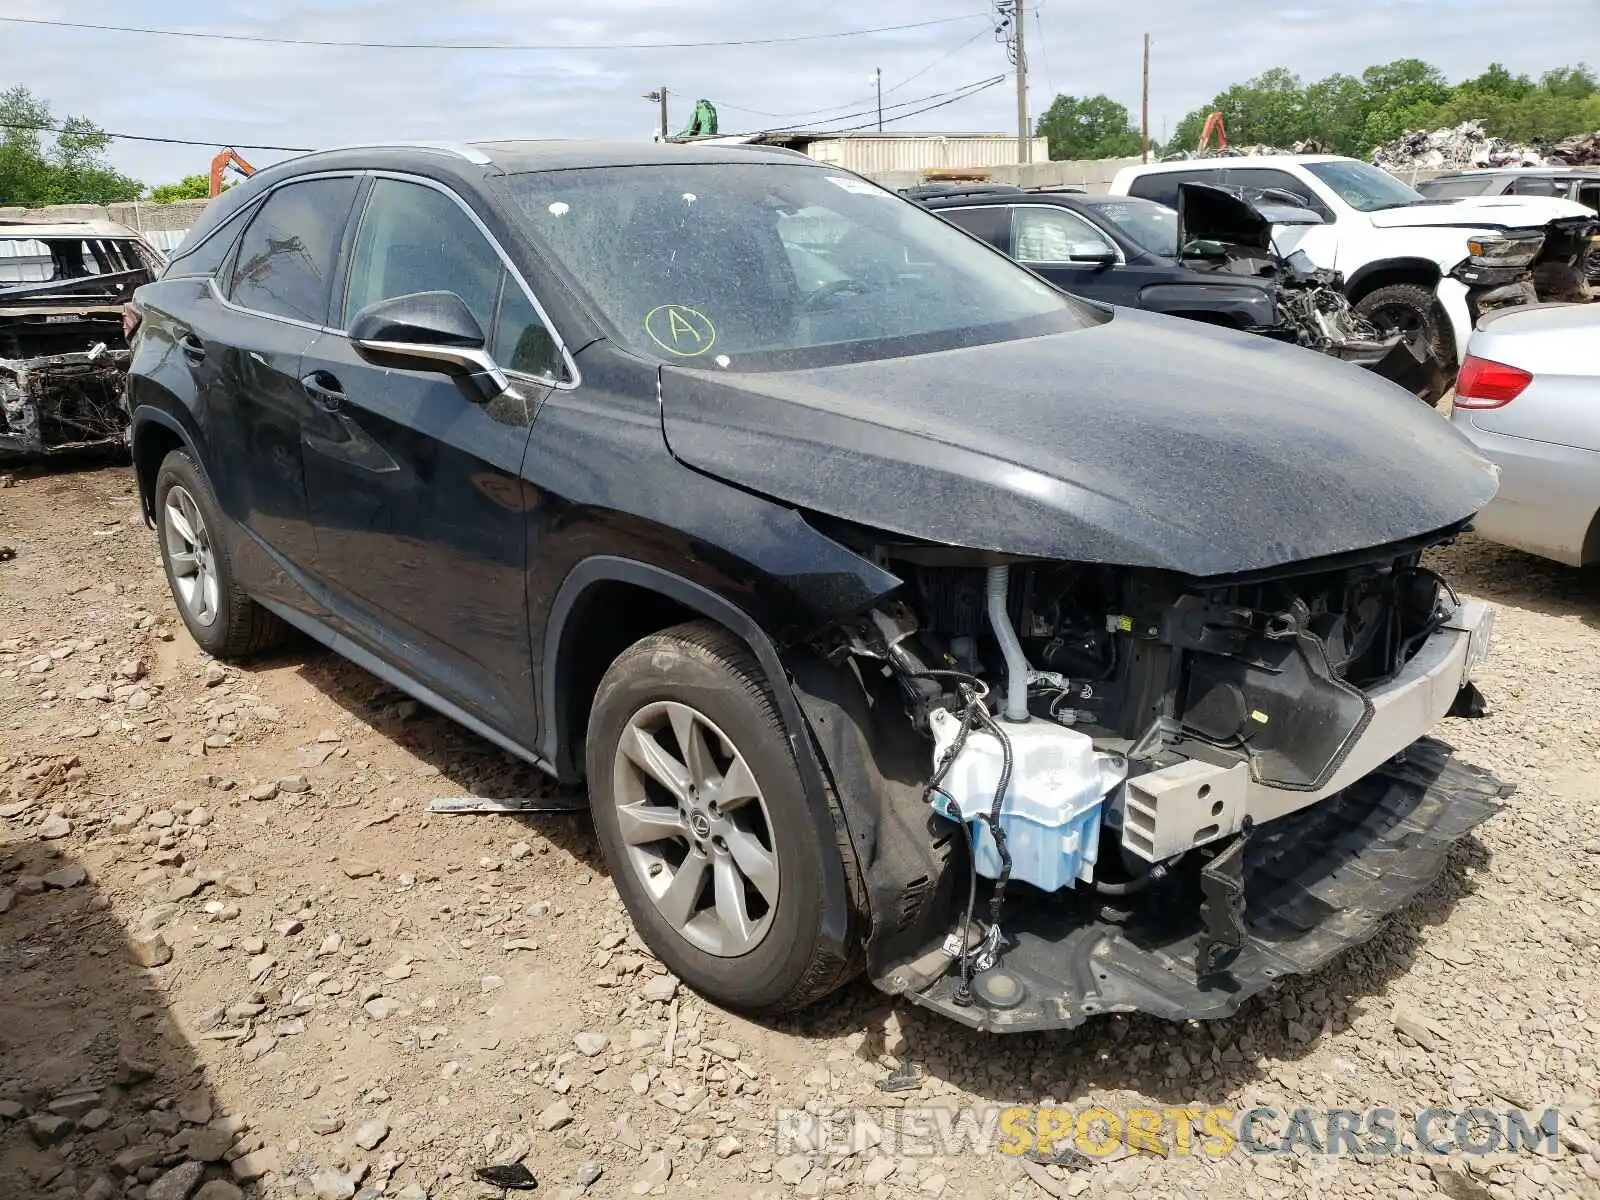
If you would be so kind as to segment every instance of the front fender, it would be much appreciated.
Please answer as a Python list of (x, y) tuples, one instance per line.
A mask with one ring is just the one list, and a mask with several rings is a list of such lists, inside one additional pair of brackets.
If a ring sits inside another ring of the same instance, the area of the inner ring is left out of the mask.
[(608, 554), (585, 559), (568, 575), (556, 597), (546, 628), (541, 686), (541, 711), (547, 714), (540, 752), (548, 762), (557, 763), (570, 732), (561, 726), (565, 707), (558, 702), (561, 657), (566, 625), (587, 590), (603, 583), (621, 583), (653, 591), (728, 629), (752, 651), (766, 677), (784, 725), (785, 732), (810, 803), (808, 807), (824, 845), (835, 844), (841, 847), (841, 857), (827, 862), (824, 873), (825, 916), (823, 934), (843, 959), (853, 956), (851, 915), (862, 907), (858, 878), (856, 843), (828, 775), (824, 771), (809, 727), (775, 643), (748, 613), (714, 591), (658, 566)]

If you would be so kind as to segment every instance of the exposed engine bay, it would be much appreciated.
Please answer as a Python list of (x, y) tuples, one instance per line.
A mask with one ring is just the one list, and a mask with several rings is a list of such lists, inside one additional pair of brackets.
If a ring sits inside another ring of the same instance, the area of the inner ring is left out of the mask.
[[(1326, 822), (1376, 789), (1401, 788), (1392, 773), (1440, 716), (1483, 712), (1467, 674), (1484, 653), (1491, 626), (1485, 606), (1463, 603), (1443, 579), (1420, 563), (1422, 546), (1392, 547), (1347, 561), (1221, 582), (1104, 565), (987, 561), (929, 546), (877, 547), (876, 559), (907, 583), (899, 595), (838, 634), (829, 657), (853, 665), (870, 697), (878, 730), (898, 724), (903, 756), (919, 756), (933, 874), (916, 879), (877, 982), (983, 1028), (1058, 1027), (1113, 1008), (1161, 1008), (1149, 994), (1118, 1001), (1114, 988), (1077, 978), (1086, 963), (1061, 961), (1062, 939), (1108, 955), (1107, 929), (1146, 952), (1160, 944), (1164, 972), (1186, 958), (1182, 988), (1241, 998), (1278, 974), (1262, 962), (1246, 913), (1249, 862), (1312, 844), (1291, 830)], [(1475, 798), (1475, 823), (1493, 811), (1498, 785), (1452, 762), (1425, 781), (1416, 802), (1443, 778)], [(1198, 1000), (1171, 998), (1172, 1012), (1193, 1016)], [(1395, 701), (1425, 693), (1422, 709)], [(1266, 973), (1249, 986), (1234, 971)], [(1314, 871), (1340, 859), (1333, 846)]]
[[(26, 456), (121, 442), (127, 421), (121, 398), (131, 356), (121, 332), (120, 314), (114, 318), (73, 320), (69, 337), (63, 337), (64, 327), (47, 326), (45, 338), (30, 337), (31, 330), (0, 328), (0, 454)], [(79, 348), (57, 352), (27, 354), (44, 346), (55, 347), (65, 342)]]

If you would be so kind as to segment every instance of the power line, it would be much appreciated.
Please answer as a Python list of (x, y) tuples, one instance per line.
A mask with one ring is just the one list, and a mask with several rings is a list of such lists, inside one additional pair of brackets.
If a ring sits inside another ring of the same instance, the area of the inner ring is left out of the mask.
[(886, 94), (896, 91), (926, 74), (973, 43), (990, 32), (990, 28), (986, 25), (983, 29), (932, 62), (922, 69), (885, 90)]
[[(962, 85), (956, 88), (900, 103), (892, 107), (900, 108), (929, 101), (954, 102), (944, 98), (962, 99), (978, 90), (982, 90), (1004, 80), (1006, 75), (999, 75)], [(724, 136), (751, 136), (755, 133), (777, 133), (806, 130), (812, 126), (824, 122), (813, 121), (755, 131), (750, 134), (736, 134)], [(838, 114), (828, 120), (833, 121), (843, 121), (863, 117), (876, 118), (876, 108)], [(916, 115), (916, 112), (904, 112), (886, 120), (897, 120)], [(865, 125), (846, 129), (865, 128)], [(932, 107), (941, 107), (941, 103)]]
[[(817, 117), (826, 119), (830, 115), (865, 104), (873, 100), (872, 95), (860, 99), (819, 109), (787, 112), (772, 112), (712, 99), (712, 103), (718, 108), (747, 113), (777, 120), (804, 117)], [(935, 59), (918, 71), (883, 90), (883, 95), (889, 95), (926, 74), (989, 32), (987, 22), (985, 28)], [(905, 103), (917, 103), (921, 101), (910, 101)]]
[(1036, 1), (1035, 6), (1032, 12), (1038, 32), (1041, 54), (1047, 86), (1053, 99), (1056, 93), (1053, 83), (1053, 75), (1050, 66), (1040, 11), (1041, 5)]
[[(885, 122), (907, 119), (957, 103), (1005, 82), (1009, 75), (1002, 74), (973, 86), (963, 93), (916, 110), (900, 114), (892, 118), (886, 118)], [(846, 128), (838, 132), (852, 132), (870, 128), (871, 123)]]
[(298, 153), (311, 153), (311, 148), (248, 144), (240, 142), (212, 141), (141, 135), (105, 131), (97, 128), (87, 130), (80, 127), (0, 122), (0, 128), (18, 130), (43, 132), (85, 134), (116, 139), (151, 143), (209, 147), (231, 146), (236, 149)]
[(872, 28), (759, 38), (674, 42), (604, 43), (589, 44), (569, 43), (551, 44), (404, 42), (297, 38), (215, 31), (182, 30), (20, 17), (0, 17), (0, 22), (47, 27), (125, 33), (175, 38), (303, 46), (396, 50), (461, 51), (484, 52), (613, 51), (656, 49), (693, 49), (754, 46), (832, 40), (925, 28), (969, 20), (987, 13), (967, 13), (962, 15)]

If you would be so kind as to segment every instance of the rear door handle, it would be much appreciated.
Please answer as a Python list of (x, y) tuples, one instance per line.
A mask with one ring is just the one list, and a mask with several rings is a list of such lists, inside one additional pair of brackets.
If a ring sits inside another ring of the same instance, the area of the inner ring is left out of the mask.
[(341, 408), (346, 398), (337, 378), (326, 372), (313, 372), (302, 378), (301, 383), (314, 405), (327, 412), (335, 412)]
[(178, 340), (179, 348), (187, 360), (197, 365), (204, 360), (206, 356), (205, 345), (191, 332), (182, 335)]

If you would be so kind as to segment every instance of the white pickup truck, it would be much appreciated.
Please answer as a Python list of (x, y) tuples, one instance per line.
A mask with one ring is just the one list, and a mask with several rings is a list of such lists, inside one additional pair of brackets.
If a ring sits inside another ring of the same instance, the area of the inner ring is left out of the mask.
[(1382, 169), (1355, 159), (1323, 155), (1221, 157), (1148, 164), (1121, 169), (1110, 186), (1110, 194), (1142, 197), (1175, 207), (1181, 182), (1203, 182), (1238, 190), (1251, 199), (1266, 193), (1289, 193), (1322, 219), (1322, 224), (1278, 226), (1273, 246), (1282, 255), (1302, 250), (1316, 267), (1341, 272), (1351, 304), (1384, 332), (1400, 331), (1423, 341), (1452, 370), (1479, 316), (1493, 309), (1543, 300), (1590, 300), (1582, 269), (1583, 258), (1599, 225), (1590, 209), (1569, 200), (1513, 195), (1447, 200), (1429, 199)]

